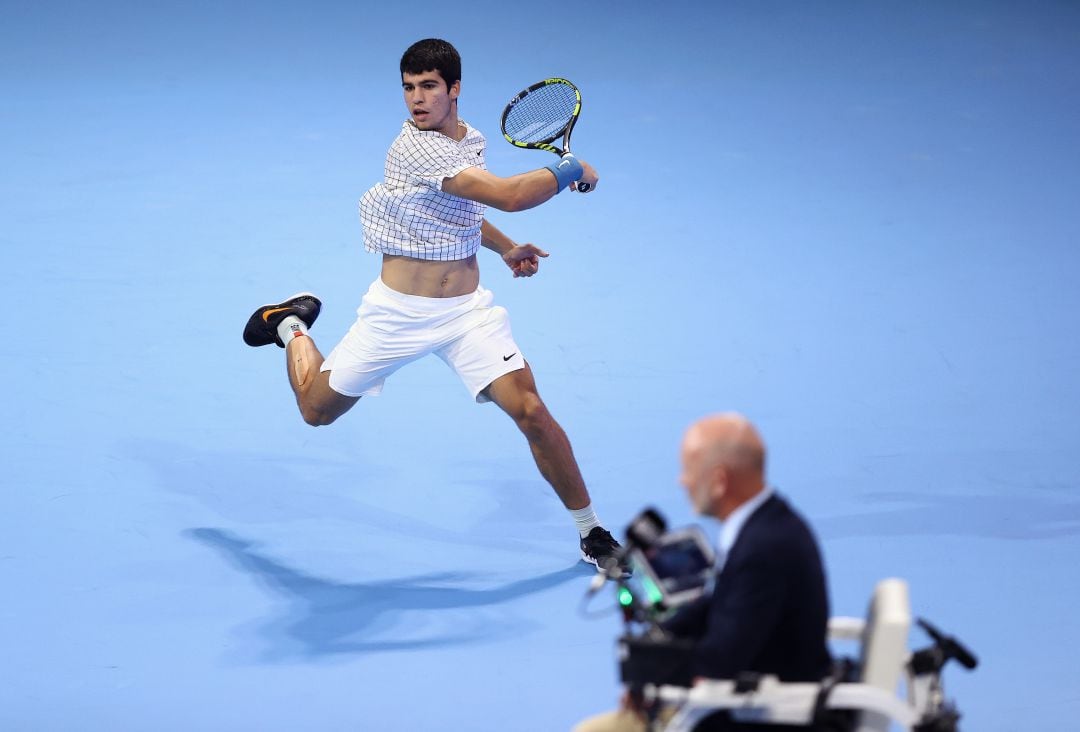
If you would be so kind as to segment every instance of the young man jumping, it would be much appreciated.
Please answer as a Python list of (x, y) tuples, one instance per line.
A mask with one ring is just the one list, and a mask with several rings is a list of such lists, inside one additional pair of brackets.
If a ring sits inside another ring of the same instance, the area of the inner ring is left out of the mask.
[(355, 323), (325, 360), (308, 333), (322, 306), (314, 295), (303, 293), (256, 310), (244, 329), (244, 342), (255, 347), (274, 343), (285, 348), (289, 379), (304, 421), (314, 426), (331, 424), (364, 396), (378, 396), (387, 377), (402, 366), (433, 352), (455, 371), (478, 402), (492, 401), (512, 418), (526, 438), (538, 468), (569, 511), (579, 531), (581, 558), (600, 567), (610, 566), (620, 546), (599, 523), (567, 436), (540, 399), (530, 367), (513, 338), (506, 309), (493, 305), (493, 294), (480, 285), (476, 253), (481, 245), (500, 255), (515, 277), (530, 277), (539, 271), (539, 259), (549, 255), (532, 244), (517, 244), (483, 217), (487, 205), (505, 211), (519, 211), (538, 206), (578, 180), (595, 189), (599, 176), (590, 165), (569, 155), (547, 167), (503, 179), (485, 170), (485, 137), (458, 117), (461, 59), (453, 45), (437, 38), (415, 42), (402, 56), (400, 68), (404, 99), (410, 116), (387, 154), (384, 180), (366, 192), (359, 203), (366, 250), (382, 254), (382, 271), (363, 297)]

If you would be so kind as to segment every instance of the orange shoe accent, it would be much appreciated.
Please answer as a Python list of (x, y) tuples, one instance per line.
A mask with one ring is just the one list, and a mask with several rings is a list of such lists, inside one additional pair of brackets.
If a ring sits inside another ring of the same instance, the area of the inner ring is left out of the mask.
[(268, 322), (268, 318), (272, 315), (279, 312), (291, 310), (291, 307), (282, 307), (280, 308), (276, 308), (265, 311), (262, 315), (264, 322)]

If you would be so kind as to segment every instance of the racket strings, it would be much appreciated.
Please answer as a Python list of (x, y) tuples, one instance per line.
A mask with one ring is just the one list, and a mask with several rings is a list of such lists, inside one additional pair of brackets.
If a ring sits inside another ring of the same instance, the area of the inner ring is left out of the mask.
[(552, 83), (531, 91), (512, 106), (504, 121), (504, 133), (516, 140), (525, 143), (542, 143), (549, 142), (562, 133), (573, 117), (579, 103), (577, 93), (573, 88), (561, 83)]

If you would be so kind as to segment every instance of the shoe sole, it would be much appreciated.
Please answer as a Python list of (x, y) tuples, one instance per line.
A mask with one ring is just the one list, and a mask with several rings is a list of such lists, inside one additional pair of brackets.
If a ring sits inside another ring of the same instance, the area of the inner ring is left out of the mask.
[(258, 312), (268, 308), (279, 308), (286, 309), (290, 306), (286, 304), (300, 298), (309, 298), (318, 300), (317, 296), (310, 292), (305, 291), (294, 294), (288, 297), (284, 300), (276, 303), (269, 303), (257, 308), (256, 312)]
[[(301, 298), (310, 298), (320, 303), (320, 311), (321, 309), (321, 302), (317, 296), (310, 292), (305, 291), (293, 294), (284, 300), (274, 303), (269, 303), (259, 307), (252, 315), (248, 322), (258, 314), (265, 324), (267, 312), (277, 312), (291, 307), (289, 303)], [(248, 340), (245, 333), (244, 342), (248, 345), (254, 347), (265, 345), (280, 345), (276, 339), (267, 343), (253, 343)], [(314, 323), (304, 323), (309, 327)]]
[[(581, 560), (596, 567), (597, 573), (605, 573), (606, 571), (598, 564), (597, 560), (588, 555), (583, 550), (581, 553)], [(633, 576), (632, 571), (625, 566), (621, 566), (619, 579), (625, 579)]]

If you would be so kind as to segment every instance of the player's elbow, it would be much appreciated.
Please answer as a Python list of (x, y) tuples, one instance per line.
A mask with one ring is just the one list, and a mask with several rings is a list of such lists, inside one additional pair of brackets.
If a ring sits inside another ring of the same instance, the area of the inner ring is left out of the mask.
[(514, 197), (507, 200), (501, 205), (494, 206), (503, 212), (518, 212), (526, 210), (532, 207), (526, 200), (520, 197)]

